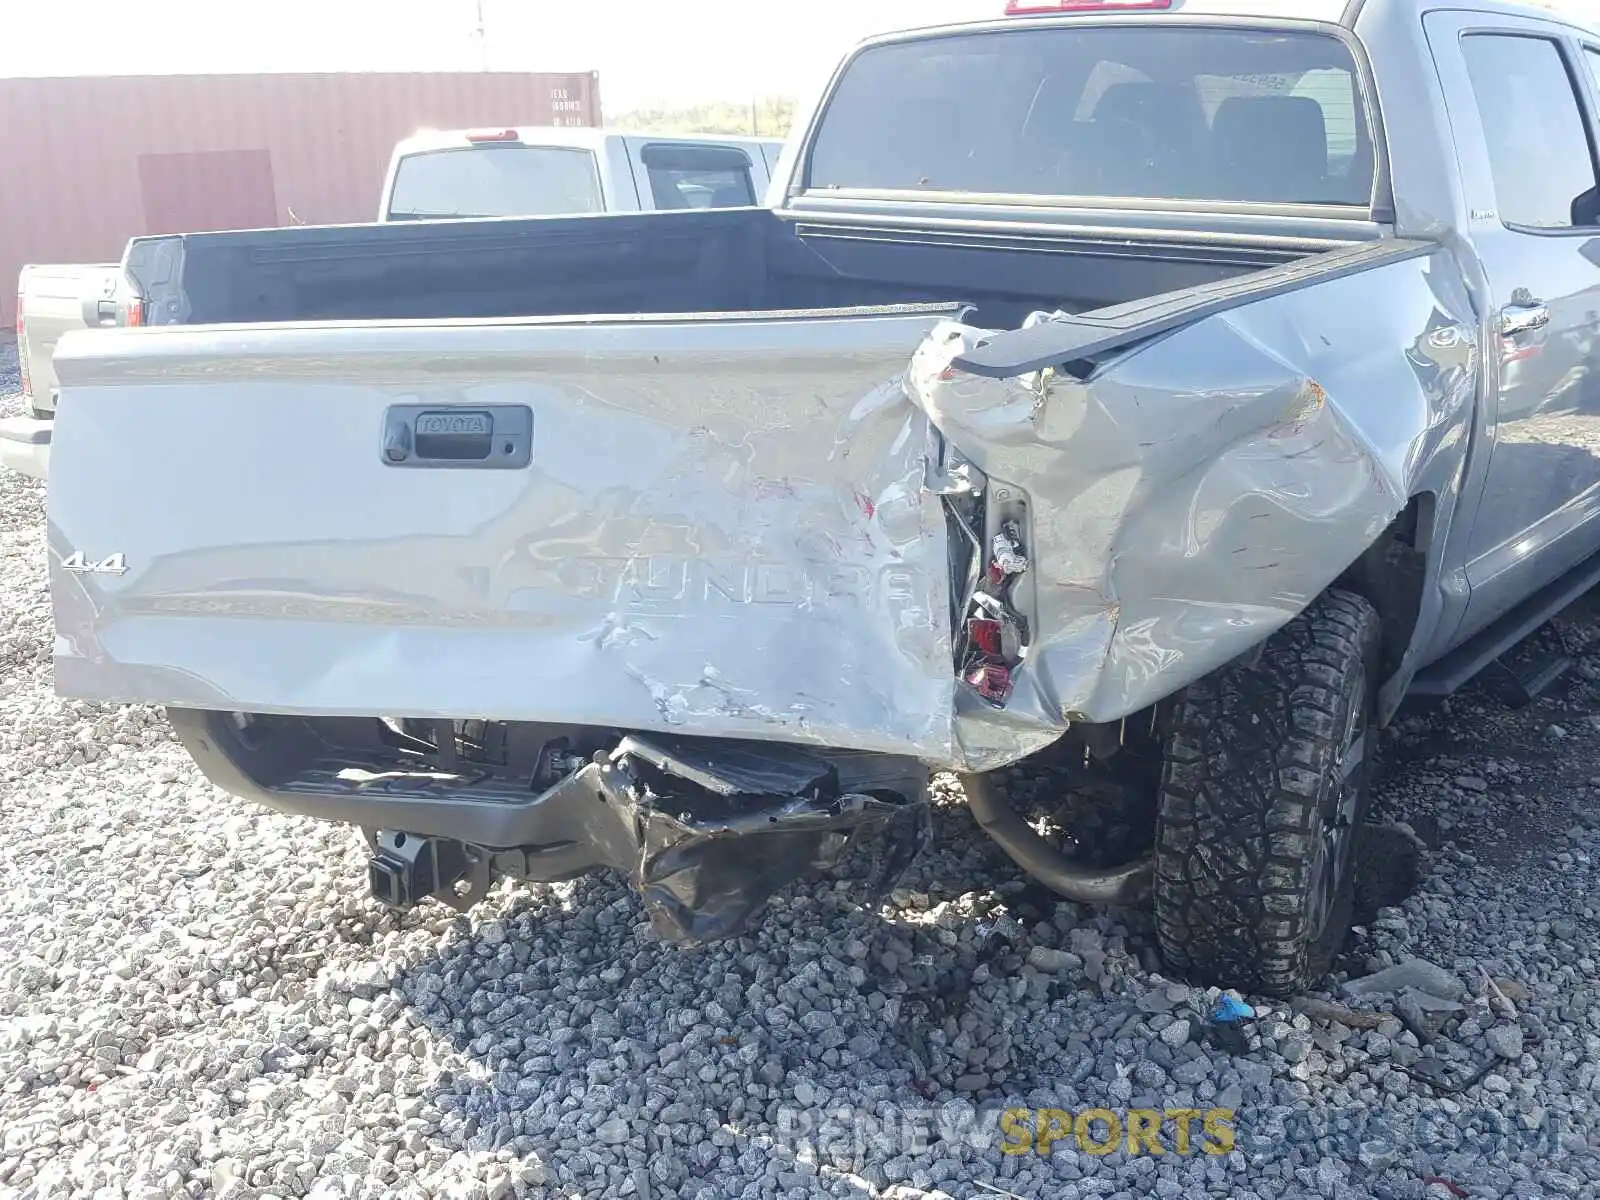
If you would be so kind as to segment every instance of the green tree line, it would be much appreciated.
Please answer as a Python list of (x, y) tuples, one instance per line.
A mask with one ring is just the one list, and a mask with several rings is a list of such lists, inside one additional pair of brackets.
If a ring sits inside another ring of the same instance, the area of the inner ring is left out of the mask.
[(793, 117), (795, 100), (785, 97), (758, 97), (745, 102), (723, 101), (680, 107), (649, 107), (632, 110), (607, 119), (605, 123), (614, 128), (651, 131), (662, 133), (697, 133), (770, 137), (785, 137)]

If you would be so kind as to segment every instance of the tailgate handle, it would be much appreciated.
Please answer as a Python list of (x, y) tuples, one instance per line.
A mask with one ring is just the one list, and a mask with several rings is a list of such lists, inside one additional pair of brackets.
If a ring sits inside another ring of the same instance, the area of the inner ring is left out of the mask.
[(476, 469), (516, 469), (528, 466), (532, 457), (533, 413), (527, 405), (395, 405), (386, 410), (380, 459), (391, 467)]

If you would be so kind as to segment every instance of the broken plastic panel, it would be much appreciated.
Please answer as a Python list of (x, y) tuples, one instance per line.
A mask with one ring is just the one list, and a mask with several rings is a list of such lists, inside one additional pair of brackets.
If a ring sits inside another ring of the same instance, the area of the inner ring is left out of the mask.
[[(990, 558), (967, 591), (965, 611), (961, 618), (965, 635), (957, 643), (957, 669), (962, 682), (993, 708), (1004, 708), (1013, 691), (1013, 672), (1021, 663), (1025, 650), (1027, 624), (1009, 598), (1015, 579), (1028, 570), (1028, 560), (1022, 549), (1022, 535), (1016, 519), (1005, 519), (990, 541)], [(972, 539), (976, 546), (980, 542), (975, 534)]]
[[(808, 873), (833, 867), (848, 849), (870, 835), (883, 839), (868, 886), (878, 892), (892, 885), (928, 840), (930, 826), (926, 800), (878, 788), (869, 793), (844, 791), (837, 766), (801, 748), (629, 735), (604, 762), (585, 767), (557, 790), (591, 804), (600, 801), (613, 831), (597, 843), (611, 848), (605, 864), (623, 872), (639, 895), (658, 935), (677, 944), (699, 944), (738, 935), (773, 894)], [(525, 854), (520, 874), (537, 878), (538, 855)]]
[(1005, 528), (994, 537), (992, 571), (997, 580), (1025, 572), (1028, 568), (1028, 560), (1021, 550), (1021, 539), (1014, 523), (1008, 522)]
[(964, 679), (986, 702), (1002, 708), (1012, 693), (1011, 669), (1002, 663), (983, 663), (969, 669)]

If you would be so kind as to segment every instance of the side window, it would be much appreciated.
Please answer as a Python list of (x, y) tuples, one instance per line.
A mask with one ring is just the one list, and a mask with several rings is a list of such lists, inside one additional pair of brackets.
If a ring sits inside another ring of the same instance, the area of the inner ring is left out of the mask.
[(1541, 37), (1475, 34), (1463, 38), (1463, 52), (1484, 131), (1501, 221), (1508, 225), (1536, 229), (1573, 228), (1575, 202), (1596, 187), (1595, 164), (1575, 86), (1557, 43)]
[(640, 154), (646, 169), (654, 207), (661, 210), (723, 208), (753, 205), (757, 202), (749, 158), (741, 151), (725, 147), (657, 144), (644, 147)]

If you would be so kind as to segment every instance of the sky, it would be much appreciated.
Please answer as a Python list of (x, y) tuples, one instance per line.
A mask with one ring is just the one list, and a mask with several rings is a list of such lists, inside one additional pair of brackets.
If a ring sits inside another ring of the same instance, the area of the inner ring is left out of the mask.
[[(822, 84), (830, 67), (851, 43), (875, 32), (1000, 13), (1005, 0), (798, 0), (791, 6), (784, 0), (131, 0), (0, 0), (0, 76), (255, 71), (494, 69), (600, 72), (601, 96), (608, 113), (659, 103), (680, 104), (704, 100), (744, 100), (756, 95), (804, 96)], [(476, 37), (480, 1), (486, 37)]]

